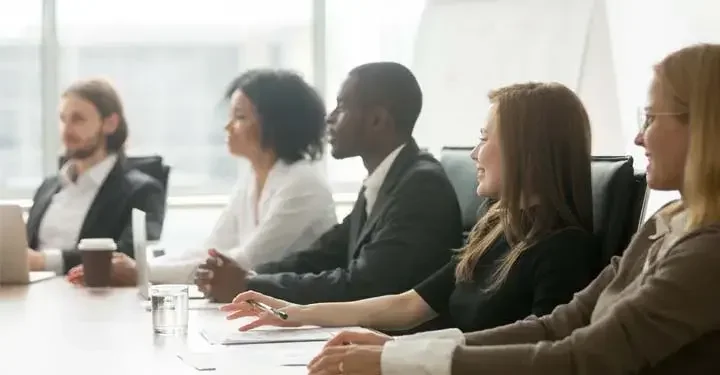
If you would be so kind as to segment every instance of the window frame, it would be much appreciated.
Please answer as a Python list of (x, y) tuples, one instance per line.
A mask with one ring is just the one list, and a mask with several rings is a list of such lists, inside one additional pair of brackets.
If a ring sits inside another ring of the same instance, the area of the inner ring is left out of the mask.
[[(52, 175), (57, 172), (58, 164), (58, 151), (61, 147), (57, 123), (56, 112), (59, 102), (57, 94), (60, 90), (61, 66), (61, 54), (57, 26), (57, 12), (58, 0), (35, 0), (42, 2), (41, 11), (40, 60), (40, 95), (41, 101), (40, 116), (41, 120), (40, 145), (42, 152), (42, 178)], [(311, 32), (312, 64), (313, 83), (324, 101), (327, 77), (326, 50), (326, 27), (327, 23), (326, 0), (311, 0), (312, 11), (311, 20), (312, 28)], [(197, 195), (172, 195), (168, 197), (168, 208), (209, 207), (222, 207), (227, 202), (228, 194), (199, 194)], [(15, 204), (27, 209), (32, 205), (31, 190), (26, 198), (0, 199), (0, 204)], [(353, 202), (356, 194), (341, 193), (333, 195), (340, 203)], [(327, 172), (327, 161), (324, 165)]]

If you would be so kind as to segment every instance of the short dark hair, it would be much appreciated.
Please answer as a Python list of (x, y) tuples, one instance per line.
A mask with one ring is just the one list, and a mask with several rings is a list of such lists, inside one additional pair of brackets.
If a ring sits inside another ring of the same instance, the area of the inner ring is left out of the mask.
[(62, 94), (63, 97), (70, 95), (76, 96), (93, 104), (102, 119), (105, 119), (113, 114), (117, 115), (119, 119), (115, 132), (106, 136), (106, 150), (113, 153), (124, 153), (124, 148), (129, 132), (128, 125), (124, 113), (122, 103), (118, 94), (114, 87), (106, 80), (97, 78), (83, 80), (77, 81), (69, 86)]
[(260, 120), (262, 146), (271, 148), (279, 159), (289, 163), (304, 159), (317, 160), (323, 156), (326, 121), (325, 123), (326, 112), (324, 103), (317, 92), (297, 74), (286, 70), (257, 69), (248, 71), (233, 80), (226, 90), (226, 99), (230, 98), (234, 92), (241, 91), (252, 103)]
[(422, 108), (422, 91), (416, 78), (408, 68), (401, 64), (394, 62), (374, 62), (361, 65), (352, 70), (348, 75), (357, 77), (357, 86), (360, 99), (365, 105), (378, 106), (386, 109), (395, 122), (397, 128), (407, 136), (411, 135)]

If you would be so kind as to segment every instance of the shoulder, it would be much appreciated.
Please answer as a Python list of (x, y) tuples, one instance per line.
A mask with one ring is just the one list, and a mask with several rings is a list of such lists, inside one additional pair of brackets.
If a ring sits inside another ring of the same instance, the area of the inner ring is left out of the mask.
[(49, 190), (56, 189), (60, 184), (59, 178), (56, 174), (52, 176), (46, 177), (35, 191), (33, 198), (33, 202), (42, 196), (46, 195)]
[(452, 189), (450, 181), (444, 169), (438, 160), (428, 153), (419, 153), (416, 157), (406, 168), (405, 172), (400, 180), (400, 185), (407, 188), (420, 188), (427, 184), (431, 184), (431, 186), (436, 187), (441, 186)]
[(56, 175), (55, 175), (44, 178), (39, 187), (37, 188), (36, 193), (40, 193), (52, 187), (54, 187), (60, 184), (60, 178)]
[(420, 152), (416, 157), (413, 163), (410, 164), (409, 170), (410, 172), (432, 174), (439, 174), (445, 176), (445, 172), (441, 164), (432, 154), (425, 152)]
[(689, 232), (677, 240), (670, 249), (668, 255), (676, 253), (689, 255), (693, 253), (703, 253), (715, 260), (720, 261), (720, 251), (718, 251), (718, 243), (720, 243), (720, 223), (694, 230)]
[(277, 180), (279, 189), (294, 191), (304, 191), (308, 193), (321, 194), (331, 196), (331, 191), (328, 180), (323, 170), (322, 163), (315, 161), (302, 160), (289, 164), (282, 165), (282, 176)]

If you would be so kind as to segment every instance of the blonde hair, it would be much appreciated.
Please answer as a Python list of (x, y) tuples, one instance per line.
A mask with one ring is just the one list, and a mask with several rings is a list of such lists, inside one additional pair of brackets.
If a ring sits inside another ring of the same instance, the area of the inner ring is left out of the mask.
[(669, 94), (674, 110), (686, 114), (677, 118), (688, 125), (690, 134), (688, 152), (684, 169), (683, 196), (683, 204), (687, 211), (687, 229), (692, 230), (720, 221), (720, 148), (717, 144), (720, 140), (720, 44), (699, 44), (681, 49), (669, 55), (654, 67), (656, 83), (662, 87), (663, 92)]
[[(500, 147), (503, 183), (499, 201), (493, 205), (474, 227), (467, 244), (460, 253), (456, 270), (456, 280), (461, 281), (472, 280), (475, 267), (478, 261), (492, 246), (501, 235), (505, 236), (512, 250), (502, 259), (491, 280), (488, 289), (494, 289), (504, 281), (516, 261), (528, 247), (554, 232), (569, 227), (579, 227), (591, 232), (593, 226), (591, 180), (590, 169), (591, 142), (589, 118), (581, 101), (569, 88), (557, 83), (526, 83), (508, 86), (489, 92), (489, 99), (495, 105), (496, 125)], [(531, 201), (533, 205), (523, 205), (523, 201)]]

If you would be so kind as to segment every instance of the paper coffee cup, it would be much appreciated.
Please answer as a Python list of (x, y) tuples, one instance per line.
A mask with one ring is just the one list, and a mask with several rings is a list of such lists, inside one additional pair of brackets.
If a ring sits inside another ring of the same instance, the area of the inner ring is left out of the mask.
[(84, 272), (84, 282), (87, 287), (105, 287), (110, 286), (110, 282), (111, 264), (113, 252), (117, 251), (117, 246), (112, 238), (91, 238), (89, 239), (82, 239), (78, 245), (78, 249), (81, 253)]

